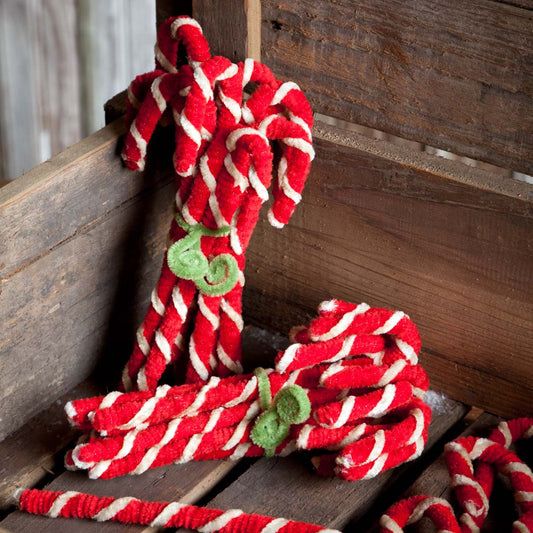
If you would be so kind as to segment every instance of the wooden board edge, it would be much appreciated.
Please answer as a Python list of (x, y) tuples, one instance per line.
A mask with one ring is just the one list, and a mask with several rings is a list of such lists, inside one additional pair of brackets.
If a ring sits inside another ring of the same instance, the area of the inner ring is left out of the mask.
[(17, 201), (22, 196), (44, 185), (59, 173), (111, 145), (115, 144), (125, 132), (125, 127), (121, 119), (117, 119), (98, 131), (48, 160), (42, 163), (0, 189), (0, 209), (5, 206)]
[(317, 119), (313, 129), (313, 136), (319, 139), (350, 148), (356, 149), (384, 159), (389, 160), (414, 169), (430, 173), (441, 178), (478, 188), (480, 190), (507, 196), (524, 203), (533, 203), (533, 189), (529, 184), (516, 180), (512, 180), (484, 169), (469, 166), (459, 161), (451, 160), (424, 152), (418, 152), (385, 140), (373, 139), (360, 134), (327, 124)]

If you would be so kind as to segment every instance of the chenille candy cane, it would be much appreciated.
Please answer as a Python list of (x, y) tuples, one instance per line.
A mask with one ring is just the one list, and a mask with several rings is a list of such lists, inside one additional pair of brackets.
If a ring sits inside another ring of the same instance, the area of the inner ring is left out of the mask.
[[(357, 308), (369, 318), (336, 332), (340, 339), (356, 336), (360, 331), (366, 340), (364, 345), (351, 343), (340, 360), (337, 353), (331, 358), (331, 339), (307, 342), (305, 357), (301, 353), (301, 346), (292, 345), (278, 355), (276, 370), (225, 378), (212, 377), (207, 383), (159, 387), (153, 392), (111, 393), (106, 396), (69, 402), (66, 409), (71, 423), (87, 432), (95, 431), (96, 435), (76, 447), (66, 458), (67, 467), (88, 469), (90, 477), (108, 478), (129, 473), (139, 474), (150, 468), (170, 463), (194, 460), (276, 454), (284, 455), (296, 450), (328, 448), (333, 452), (316, 457), (313, 462), (319, 473), (350, 479), (368, 478), (419, 455), (427, 439), (430, 411), (420, 398), (429, 385), (424, 370), (400, 357), (403, 352), (376, 360), (375, 351), (395, 344), (396, 335), (410, 338), (412, 350), (419, 350), (419, 340), (409, 320), (402, 313), (402, 326), (391, 327), (391, 311), (336, 302), (347, 309), (338, 311), (337, 322)], [(273, 425), (268, 431), (278, 431), (279, 421), (268, 405), (280, 405), (278, 397), (295, 388), (301, 389), (310, 407), (305, 419), (294, 421), (271, 443), (253, 437), (262, 423)], [(346, 365), (341, 387), (337, 386), (334, 379), (341, 363)], [(268, 390), (269, 402), (263, 403), (264, 390)], [(317, 328), (314, 320), (307, 329)], [(291, 371), (285, 371), (289, 358)]]
[[(221, 57), (211, 57), (207, 43), (198, 24), (187, 16), (167, 20), (161, 27), (156, 48), (156, 70), (135, 79), (128, 93), (128, 118), (130, 125), (122, 157), (131, 169), (143, 169), (148, 142), (158, 122), (167, 122), (170, 113), (175, 124), (176, 144), (174, 163), (177, 179), (176, 216), (171, 225), (170, 239), (173, 244), (167, 252), (158, 285), (154, 291), (147, 315), (137, 334), (137, 342), (123, 374), (122, 386), (124, 390), (155, 388), (166, 366), (187, 349), (189, 353), (188, 381), (205, 381), (212, 375), (225, 376), (243, 371), (240, 363), (241, 295), (244, 279), (244, 254), (257, 219), (260, 206), (267, 199), (272, 173), (272, 155), (270, 141), (277, 141), (282, 150), (273, 192), (275, 199), (268, 218), (274, 226), (281, 227), (287, 222), (298, 201), (314, 154), (311, 144), (312, 113), (304, 95), (295, 84), (278, 82), (267, 67), (250, 60), (236, 65)], [(176, 68), (178, 42), (184, 43), (189, 64)], [(244, 105), (242, 91), (250, 81), (259, 86)], [(189, 311), (195, 301), (199, 304), (193, 317)], [(191, 320), (194, 325), (190, 336), (185, 334)]]
[(205, 533), (341, 533), (337, 530), (325, 528), (321, 526), (280, 518), (274, 518), (257, 514), (248, 514), (239, 509), (221, 510), (199, 507), (178, 502), (150, 502), (131, 497), (114, 498), (97, 496), (73, 491), (60, 492), (32, 489), (17, 491), (15, 496), (20, 510), (36, 515), (46, 516), (52, 518), (78, 518), (91, 519), (99, 522), (112, 521), (128, 524), (136, 524), (154, 527), (177, 528), (182, 527)]
[[(380, 524), (382, 533), (401, 533), (405, 526), (417, 522), (423, 516), (428, 516), (440, 531), (450, 531), (454, 533), (472, 533), (480, 531), (488, 514), (490, 497), (496, 471), (508, 477), (522, 516), (512, 524), (513, 533), (533, 533), (533, 474), (530, 468), (507, 448), (516, 440), (533, 437), (533, 418), (521, 418), (502, 423), (493, 431), (488, 439), (471, 437), (457, 439), (445, 446), (446, 458), (452, 486), (459, 504), (463, 511), (462, 515), (457, 519), (449, 503), (441, 498), (426, 496), (414, 496), (396, 503), (381, 517)], [(477, 469), (473, 466), (477, 460)]]

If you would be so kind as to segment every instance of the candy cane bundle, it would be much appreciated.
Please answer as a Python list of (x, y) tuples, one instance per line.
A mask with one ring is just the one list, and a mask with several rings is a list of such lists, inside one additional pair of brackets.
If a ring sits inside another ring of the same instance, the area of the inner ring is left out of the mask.
[[(521, 510), (522, 516), (512, 524), (513, 533), (533, 533), (533, 474), (530, 468), (507, 448), (516, 440), (533, 437), (533, 418), (522, 418), (501, 423), (492, 433), (488, 439), (470, 437), (457, 439), (445, 446), (447, 464), (456, 498), (462, 510), (462, 515), (457, 519), (449, 502), (441, 498), (426, 496), (414, 496), (394, 504), (380, 520), (381, 533), (401, 533), (406, 525), (413, 524), (425, 516), (429, 517), (440, 531), (448, 531), (452, 533), (472, 533), (480, 531), (488, 514), (490, 497), (496, 471), (508, 478), (515, 495), (515, 500)], [(478, 463), (476, 470), (473, 463), (476, 459)]]
[(350, 480), (372, 477), (387, 469), (417, 457), (425, 445), (431, 412), (421, 399), (428, 386), (427, 374), (416, 362), (421, 340), (414, 325), (404, 313), (332, 300), (321, 304), (318, 317), (306, 327), (298, 328), (294, 343), (277, 355), (275, 370), (258, 369), (252, 374), (221, 378), (213, 376), (205, 383), (194, 383), (171, 387), (163, 384), (154, 391), (112, 392), (106, 396), (77, 400), (67, 404), (66, 411), (71, 423), (88, 434), (66, 457), (67, 468), (87, 469), (91, 478), (110, 478), (128, 473), (139, 474), (152, 467), (195, 460), (228, 458), (237, 459), (244, 456), (285, 455), (297, 450), (328, 449), (312, 461), (321, 475), (334, 475)]
[[(188, 350), (189, 356), (187, 382), (206, 381), (213, 375), (224, 377), (242, 371), (240, 356), (240, 335), (243, 325), (241, 314), (241, 295), (244, 282), (244, 254), (257, 221), (260, 207), (268, 198), (268, 189), (272, 180), (272, 141), (280, 147), (280, 157), (273, 191), (274, 201), (267, 217), (271, 224), (278, 228), (286, 224), (299, 200), (314, 154), (311, 142), (312, 112), (307, 100), (296, 84), (279, 82), (267, 67), (250, 59), (236, 65), (223, 57), (212, 57), (201, 29), (196, 21), (188, 17), (170, 18), (161, 26), (156, 47), (156, 69), (135, 79), (129, 88), (127, 120), (130, 125), (122, 155), (127, 166), (132, 169), (143, 169), (148, 143), (158, 123), (175, 123), (174, 165), (176, 176), (175, 216), (170, 229), (170, 245), (146, 316), (137, 333), (135, 347), (123, 373), (121, 390), (154, 390), (166, 366)], [(177, 68), (178, 47), (181, 42), (186, 52), (188, 63)], [(257, 87), (247, 101), (243, 100), (243, 89), (251, 83)]]

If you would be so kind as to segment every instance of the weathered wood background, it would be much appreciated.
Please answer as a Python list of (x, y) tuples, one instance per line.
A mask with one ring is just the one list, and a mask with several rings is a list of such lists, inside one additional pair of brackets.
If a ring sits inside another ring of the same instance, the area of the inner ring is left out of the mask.
[(106, 100), (126, 88), (133, 77), (153, 67), (153, 47), (156, 32), (154, 0), (10, 0), (0, 2), (0, 179), (11, 180), (104, 126), (103, 106)]

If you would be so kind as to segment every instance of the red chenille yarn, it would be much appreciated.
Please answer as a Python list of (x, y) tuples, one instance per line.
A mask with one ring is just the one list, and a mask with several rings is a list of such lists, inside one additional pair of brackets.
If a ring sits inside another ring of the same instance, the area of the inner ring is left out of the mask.
[[(212, 57), (199, 23), (188, 17), (169, 18), (160, 28), (156, 48), (156, 70), (135, 78), (128, 91), (127, 132), (122, 156), (127, 166), (134, 170), (143, 169), (149, 141), (157, 125), (173, 123), (175, 130), (175, 150), (173, 159), (176, 176), (175, 208), (178, 218), (172, 221), (169, 238), (171, 244), (181, 242), (201, 227), (208, 231), (223, 230), (218, 236), (202, 233), (198, 250), (209, 264), (226, 265), (226, 276), (229, 277), (228, 263), (235, 265), (230, 289), (224, 290), (209, 278), (191, 279), (172, 269), (172, 257), (166, 254), (158, 283), (152, 294), (150, 306), (137, 334), (133, 352), (124, 370), (121, 385), (122, 390), (155, 390), (166, 366), (188, 351), (187, 382), (206, 381), (212, 376), (224, 377), (241, 372), (241, 297), (244, 280), (245, 252), (272, 180), (274, 144), (280, 148), (280, 156), (273, 187), (274, 200), (267, 217), (273, 226), (280, 227), (287, 223), (299, 199), (314, 156), (311, 137), (312, 112), (307, 100), (295, 83), (278, 81), (267, 67), (250, 59), (236, 65), (224, 57)], [(177, 52), (180, 42), (186, 51), (187, 64), (177, 67)], [(257, 87), (246, 101), (243, 91), (251, 82)]]

